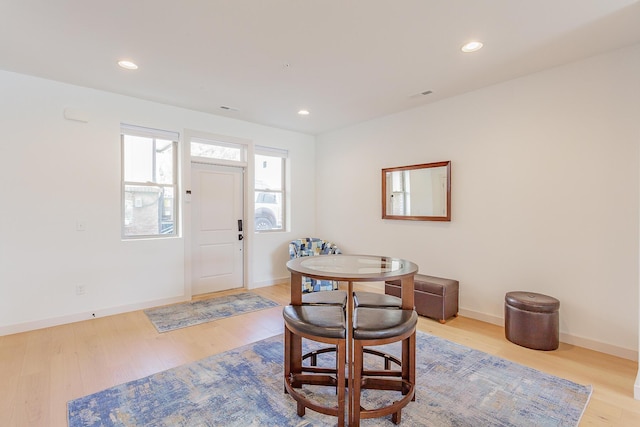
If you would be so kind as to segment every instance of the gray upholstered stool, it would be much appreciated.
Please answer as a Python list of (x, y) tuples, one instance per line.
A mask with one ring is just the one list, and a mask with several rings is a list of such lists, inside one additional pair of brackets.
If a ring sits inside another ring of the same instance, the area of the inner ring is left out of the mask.
[[(379, 308), (359, 307), (354, 310), (353, 321), (354, 366), (354, 376), (353, 405), (354, 413), (351, 425), (358, 426), (360, 418), (376, 418), (392, 414), (392, 421), (397, 425), (401, 419), (401, 411), (410, 401), (415, 400), (415, 357), (417, 314), (415, 310), (408, 310), (392, 308)], [(384, 407), (366, 409), (361, 406), (361, 389), (371, 389), (400, 391), (403, 397)], [(393, 360), (400, 365), (400, 370), (393, 371), (389, 369), (387, 362), (387, 355), (365, 348), (365, 346), (377, 346), (392, 343), (402, 341), (402, 353), (401, 360)], [(385, 370), (370, 370), (364, 368), (364, 353), (385, 357)]]
[[(419, 315), (435, 319), (444, 324), (447, 319), (457, 315), (458, 311), (459, 289), (459, 281), (457, 280), (419, 274), (414, 275), (414, 293), (415, 309)], [(393, 280), (385, 283), (385, 293), (390, 295), (401, 296), (400, 280)]]
[(537, 293), (520, 291), (506, 293), (505, 300), (505, 335), (508, 340), (524, 347), (539, 350), (556, 350), (559, 345), (559, 300), (549, 296)]
[[(304, 416), (306, 408), (328, 415), (336, 416), (340, 427), (344, 427), (346, 392), (345, 366), (346, 362), (346, 324), (344, 311), (341, 305), (318, 305), (286, 306), (283, 310), (283, 316), (285, 325), (284, 342), (284, 379), (285, 391), (291, 395), (297, 402), (297, 416)], [(331, 349), (336, 352), (336, 365), (332, 367), (303, 366), (303, 360), (307, 355), (302, 355), (302, 338), (331, 345)], [(322, 405), (309, 399), (302, 391), (297, 391), (305, 384), (334, 386), (337, 390), (337, 406)]]

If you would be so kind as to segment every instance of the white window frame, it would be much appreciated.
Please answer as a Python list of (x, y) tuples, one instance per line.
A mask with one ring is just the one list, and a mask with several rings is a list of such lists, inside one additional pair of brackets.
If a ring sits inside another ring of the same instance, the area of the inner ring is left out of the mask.
[(282, 221), (281, 228), (266, 230), (260, 230), (254, 229), (255, 233), (269, 233), (286, 232), (288, 228), (287, 201), (286, 176), (288, 165), (288, 150), (261, 146), (256, 145), (254, 148), (254, 167), (257, 167), (255, 160), (257, 155), (282, 158), (281, 173), (281, 183), (280, 190), (266, 189), (258, 186), (254, 178), (254, 201), (259, 192), (263, 192), (276, 194), (280, 194), (282, 202)]
[[(120, 138), (121, 158), (121, 240), (157, 239), (175, 238), (179, 236), (179, 207), (180, 193), (178, 184), (179, 171), (178, 167), (179, 149), (179, 140), (180, 134), (177, 132), (149, 128), (121, 123)], [(160, 233), (137, 235), (125, 235), (126, 208), (126, 190), (127, 186), (156, 188), (160, 187), (165, 188), (171, 188), (174, 196), (172, 206), (173, 230), (169, 233)], [(173, 153), (172, 164), (172, 183), (168, 184), (147, 181), (147, 182), (125, 181), (125, 152), (124, 147), (125, 139), (125, 135), (155, 139), (169, 140), (172, 141), (172, 149)]]

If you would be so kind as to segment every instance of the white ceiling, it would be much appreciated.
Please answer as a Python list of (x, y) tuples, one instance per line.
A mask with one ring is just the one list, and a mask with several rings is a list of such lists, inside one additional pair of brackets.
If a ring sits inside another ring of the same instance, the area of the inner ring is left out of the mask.
[[(0, 69), (27, 74), (311, 134), (318, 134), (439, 100), (592, 55), (640, 42), (640, 3), (633, 0), (231, 0), (0, 0)], [(486, 47), (475, 53), (461, 54), (460, 45), (474, 38), (483, 42)], [(115, 63), (122, 58), (131, 59), (141, 67), (136, 71), (121, 70)], [(312, 113), (304, 118), (296, 113), (303, 107)], [(434, 91), (430, 96), (412, 96), (428, 90)], [(236, 107), (239, 111), (223, 111), (220, 106)]]

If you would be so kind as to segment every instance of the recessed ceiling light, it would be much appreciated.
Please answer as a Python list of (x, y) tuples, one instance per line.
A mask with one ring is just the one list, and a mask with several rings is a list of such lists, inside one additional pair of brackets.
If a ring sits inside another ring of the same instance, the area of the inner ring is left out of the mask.
[(130, 70), (134, 70), (138, 69), (138, 68), (137, 64), (127, 60), (120, 60), (119, 62), (118, 60), (118, 65), (123, 68)]
[(298, 114), (301, 115), (305, 116), (310, 114), (308, 110), (305, 110), (303, 109), (298, 111)]
[(462, 46), (461, 49), (464, 53), (474, 52), (482, 48), (484, 44), (478, 41), (471, 41)]

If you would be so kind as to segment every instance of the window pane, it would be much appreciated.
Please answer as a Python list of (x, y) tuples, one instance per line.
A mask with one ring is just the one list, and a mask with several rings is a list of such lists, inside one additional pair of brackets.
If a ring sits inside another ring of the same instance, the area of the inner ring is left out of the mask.
[(173, 174), (174, 142), (169, 140), (162, 140), (138, 136), (124, 135), (124, 180), (130, 182), (150, 182), (166, 184), (173, 184)]
[(190, 147), (191, 156), (236, 161), (243, 161), (242, 152), (243, 148), (240, 146), (215, 145), (215, 144), (201, 142), (197, 142), (192, 139)]
[(174, 184), (173, 175), (174, 141), (162, 140), (156, 140), (155, 156), (156, 170), (156, 176), (150, 181), (163, 184)]
[(171, 187), (165, 187), (162, 199), (162, 210), (160, 214), (160, 234), (174, 234), (175, 227), (174, 220), (175, 222), (174, 213), (174, 189)]
[(281, 230), (283, 227), (283, 208), (282, 193), (275, 193), (256, 191), (255, 210), (255, 228), (257, 231), (274, 230)]
[(255, 189), (274, 190), (282, 190), (283, 176), (283, 159), (279, 157), (266, 156), (262, 155), (255, 155), (256, 162), (255, 165)]
[(173, 208), (174, 202), (174, 189), (171, 187), (166, 187), (131, 185), (125, 185), (124, 206), (124, 236), (149, 236), (161, 234), (174, 234), (175, 229)]
[(124, 155), (124, 162), (123, 169), (125, 181), (142, 182), (153, 182), (153, 139), (144, 137), (124, 135), (124, 141), (123, 145)]

